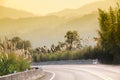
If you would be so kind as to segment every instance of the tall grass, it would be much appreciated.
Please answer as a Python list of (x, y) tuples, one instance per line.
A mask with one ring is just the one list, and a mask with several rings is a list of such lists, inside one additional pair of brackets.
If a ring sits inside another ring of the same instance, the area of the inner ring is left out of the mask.
[(81, 51), (77, 50), (78, 51), (68, 51), (60, 52), (52, 53), (40, 54), (36, 54), (38, 53), (33, 54), (33, 60), (34, 62), (45, 61), (53, 61), (66, 60), (74, 60), (83, 59), (82, 55), (83, 57), (83, 53)]
[(10, 73), (14, 73), (14, 71), (19, 72), (19, 71), (23, 71), (30, 67), (29, 63), (22, 55), (18, 55), (14, 53), (0, 53), (0, 76), (10, 74)]
[[(12, 73), (14, 73), (14, 71), (17, 72), (23, 71), (29, 68), (30, 67), (30, 63), (29, 63), (31, 60), (31, 56), (28, 51), (27, 53), (23, 47), (23, 49), (19, 49), (17, 46), (17, 44), (20, 42), (15, 42), (22, 39), (18, 38), (20, 37), (15, 37), (12, 39), (8, 39), (6, 36), (5, 38), (2, 42), (0, 39), (0, 76), (5, 75)], [(14, 39), (15, 41), (11, 41)]]
[(107, 53), (109, 52), (104, 51), (104, 49), (98, 46), (97, 46), (93, 48), (89, 46), (88, 47), (84, 47), (83, 49), (75, 51), (68, 51), (62, 52), (50, 53), (42, 54), (34, 53), (33, 56), (33, 61), (36, 62), (51, 61), (67, 60), (73, 60), (88, 59), (97, 59), (100, 61), (98, 62), (110, 64), (112, 63), (113, 56), (109, 54)]

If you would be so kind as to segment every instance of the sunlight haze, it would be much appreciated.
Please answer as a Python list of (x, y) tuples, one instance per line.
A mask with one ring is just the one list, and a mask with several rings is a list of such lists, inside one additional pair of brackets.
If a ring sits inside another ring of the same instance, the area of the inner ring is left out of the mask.
[[(10, 37), (15, 36), (19, 36), (23, 38), (24, 39), (30, 40), (32, 43), (34, 48), (37, 47), (46, 45), (47, 46), (51, 46), (52, 43), (57, 44), (59, 40), (60, 41), (64, 41), (64, 37), (65, 33), (69, 30), (76, 30), (81, 35), (79, 36), (85, 40), (84, 42), (83, 40), (83, 45), (90, 45), (94, 46), (94, 41), (93, 37), (94, 37), (98, 36), (97, 31), (99, 29), (98, 16), (98, 8), (106, 10), (111, 6), (115, 5), (118, 0), (0, 0), (0, 36), (8, 36)], [(86, 41), (88, 38), (89, 38), (89, 41)], [(41, 16), (44, 15), (46, 16)]]
[[(0, 0), (0, 2), (2, 2), (3, 4), (2, 5), (13, 8), (23, 10), (34, 13), (34, 14), (43, 15), (50, 13), (55, 12), (68, 8), (78, 8), (86, 4), (97, 1), (101, 1), (103, 0)], [(4, 1), (4, 3), (3, 2)]]

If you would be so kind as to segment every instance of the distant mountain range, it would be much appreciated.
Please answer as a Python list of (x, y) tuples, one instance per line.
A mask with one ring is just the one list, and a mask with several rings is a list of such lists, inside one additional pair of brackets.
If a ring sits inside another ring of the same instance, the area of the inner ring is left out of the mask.
[[(27, 39), (31, 41), (33, 45), (33, 47), (41, 46), (46, 45), (50, 46), (52, 43), (56, 43), (59, 41), (63, 41), (65, 33), (69, 30), (77, 30), (82, 38), (90, 38), (91, 41), (93, 40), (93, 37), (97, 36), (97, 29), (99, 29), (98, 16), (99, 15), (97, 9), (100, 8), (105, 9), (105, 10), (109, 8), (107, 7), (111, 5), (109, 2), (107, 6), (105, 1), (99, 1), (94, 3), (88, 4), (78, 9), (66, 9), (62, 11), (54, 13), (49, 14), (45, 16), (40, 16), (34, 17), (34, 15), (30, 13), (18, 10), (2, 7), (0, 5), (0, 36), (8, 35), (9, 37), (14, 36), (19, 36), (25, 39)], [(92, 44), (93, 46), (93, 42), (86, 41), (87, 42), (83, 42), (87, 44)], [(14, 18), (18, 18), (19, 19), (14, 19)], [(114, 6), (116, 5), (111, 4)]]
[(11, 8), (0, 6), (0, 18), (20, 18), (31, 17), (35, 16), (33, 14), (25, 11), (13, 9)]
[(69, 18), (73, 17), (82, 16), (87, 14), (91, 14), (90, 13), (98, 10), (98, 8), (106, 10), (107, 9), (111, 6), (113, 6), (113, 8), (116, 4), (117, 0), (116, 1), (115, 3), (115, 0), (102, 0), (100, 1), (94, 2), (83, 6), (77, 9), (65, 9), (62, 11), (54, 13), (48, 14), (51, 15), (55, 15), (61, 17)]

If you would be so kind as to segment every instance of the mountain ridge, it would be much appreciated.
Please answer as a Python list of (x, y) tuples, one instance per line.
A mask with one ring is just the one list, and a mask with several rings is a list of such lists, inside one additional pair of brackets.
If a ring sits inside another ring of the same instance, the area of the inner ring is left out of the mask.
[[(6, 34), (10, 37), (11, 36), (19, 36), (25, 39), (27, 39), (31, 41), (34, 47), (42, 46), (45, 45), (49, 45), (49, 46), (54, 43), (57, 43), (59, 41), (64, 41), (64, 37), (65, 33), (69, 30), (77, 30), (80, 35), (81, 38), (88, 37), (90, 37), (92, 39), (97, 36), (97, 29), (99, 29), (99, 25), (98, 20), (99, 15), (96, 7), (92, 12), (91, 10), (84, 14), (79, 14), (79, 11), (80, 7), (79, 9), (75, 9), (75, 11), (72, 11), (74, 9), (67, 9), (68, 12), (73, 12), (74, 15), (72, 17), (71, 14), (67, 15), (68, 13), (65, 15), (60, 16), (56, 14), (57, 15), (51, 15), (42, 16), (26, 17), (14, 19), (15, 18), (8, 18), (0, 19), (0, 36), (4, 35), (2, 34)], [(87, 8), (85, 9), (89, 9), (91, 8), (87, 5), (86, 4)], [(88, 11), (86, 10), (82, 9), (86, 12)], [(101, 3), (100, 3), (101, 5), (103, 4)], [(77, 10), (78, 10), (77, 13), (76, 10)], [(99, 3), (98, 1), (97, 3)], [(94, 2), (93, 4), (95, 4)]]
[[(104, 1), (98, 1), (91, 3), (85, 5), (79, 8), (75, 9), (65, 9), (61, 11), (48, 14), (49, 15), (55, 15), (61, 17), (69, 18), (73, 17), (82, 16), (88, 14), (89, 14), (94, 11), (97, 11), (99, 7), (100, 8), (106, 10), (107, 9), (111, 6), (115, 6), (113, 5), (116, 4), (115, 2), (111, 0), (112, 1), (110, 4), (110, 2), (106, 0)], [(108, 4), (108, 2), (109, 2), (109, 3)], [(115, 3), (112, 3), (113, 2)], [(106, 6), (106, 4), (107, 4), (107, 5)]]
[(91, 14), (85, 15), (81, 17), (77, 17), (72, 19), (66, 19), (59, 17), (54, 16), (42, 17), (37, 18), (39, 17), (18, 19), (10, 19), (5, 20), (1, 19), (0, 22), (0, 28), (1, 28), (0, 32), (0, 36), (2, 36), (2, 34), (8, 34), (8, 36), (19, 36), (25, 39), (27, 39), (31, 41), (34, 47), (43, 45), (47, 45), (47, 44), (49, 45), (55, 42), (56, 44), (58, 41), (62, 41), (64, 40), (64, 36), (67, 31), (70, 30), (77, 30), (81, 37), (84, 37), (84, 34), (86, 34), (86, 36), (91, 36), (90, 33), (91, 35), (92, 33), (92, 37), (96, 35), (96, 30), (98, 27), (97, 21), (96, 18), (98, 16), (92, 13)]
[(20, 10), (15, 9), (3, 6), (0, 6), (0, 18), (20, 18), (31, 17), (35, 16), (35, 15), (31, 13), (26, 11)]

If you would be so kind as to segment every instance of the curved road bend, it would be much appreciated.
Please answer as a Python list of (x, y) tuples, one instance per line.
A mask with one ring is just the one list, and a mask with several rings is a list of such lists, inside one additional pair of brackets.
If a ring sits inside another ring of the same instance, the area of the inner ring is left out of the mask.
[(45, 76), (42, 78), (37, 80), (120, 80), (120, 66), (116, 66), (104, 65), (48, 65), (46, 66), (42, 66), (43, 70), (46, 72), (46, 76)]

